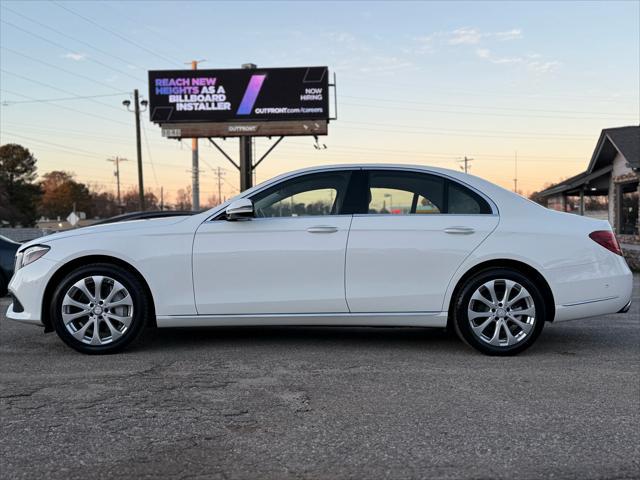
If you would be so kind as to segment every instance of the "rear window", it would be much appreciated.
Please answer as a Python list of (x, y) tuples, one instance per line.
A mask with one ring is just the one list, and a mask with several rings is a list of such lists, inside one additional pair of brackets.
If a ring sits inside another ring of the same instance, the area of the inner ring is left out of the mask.
[(490, 206), (482, 197), (466, 187), (451, 181), (448, 181), (447, 206), (448, 208), (447, 213), (452, 214), (491, 214), (492, 212)]

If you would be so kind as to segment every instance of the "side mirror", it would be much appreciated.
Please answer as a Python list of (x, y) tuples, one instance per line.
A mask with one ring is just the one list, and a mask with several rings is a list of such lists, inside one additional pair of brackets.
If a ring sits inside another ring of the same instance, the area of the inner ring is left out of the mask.
[(234, 201), (229, 205), (227, 207), (225, 211), (227, 221), (247, 220), (252, 218), (254, 215), (254, 210), (253, 203), (250, 199), (246, 198), (242, 198)]

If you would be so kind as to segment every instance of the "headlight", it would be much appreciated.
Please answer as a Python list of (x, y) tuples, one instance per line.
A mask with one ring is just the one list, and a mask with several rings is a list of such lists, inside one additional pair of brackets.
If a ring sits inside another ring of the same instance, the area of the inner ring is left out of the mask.
[(50, 250), (50, 246), (40, 245), (37, 245), (29, 247), (16, 255), (16, 262), (15, 269), (16, 271), (23, 267), (32, 263), (40, 258), (44, 255)]

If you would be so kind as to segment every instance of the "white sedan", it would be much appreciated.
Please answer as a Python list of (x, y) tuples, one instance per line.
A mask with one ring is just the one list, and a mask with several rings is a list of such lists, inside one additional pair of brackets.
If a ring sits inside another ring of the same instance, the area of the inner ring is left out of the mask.
[(629, 310), (633, 279), (608, 222), (548, 210), (524, 198), (479, 178), (446, 169), (391, 165), (350, 165), (308, 169), (286, 174), (252, 188), (223, 205), (193, 216), (132, 221), (84, 228), (43, 237), (21, 247), (16, 258), (16, 271), (8, 287), (13, 299), (6, 317), (53, 330), (71, 347), (87, 354), (119, 351), (139, 337), (145, 326), (176, 327), (235, 325), (312, 325), (434, 327), (454, 329), (463, 341), (489, 355), (513, 355), (534, 344), (546, 323)]

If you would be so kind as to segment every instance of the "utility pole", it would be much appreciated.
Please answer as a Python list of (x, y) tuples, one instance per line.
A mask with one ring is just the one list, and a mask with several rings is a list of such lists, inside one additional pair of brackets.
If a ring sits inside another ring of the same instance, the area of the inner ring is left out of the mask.
[(160, 210), (163, 211), (164, 209), (164, 201), (163, 188), (161, 185), (160, 200)]
[(115, 166), (115, 170), (114, 174), (116, 178), (117, 182), (117, 204), (119, 209), (122, 209), (121, 198), (120, 180), (119, 163), (123, 161), (127, 161), (127, 158), (121, 158), (116, 156), (115, 158), (107, 159), (108, 162), (112, 162)]
[[(240, 150), (239, 149), (240, 164), (240, 190), (244, 191), (252, 187), (253, 183), (253, 159), (252, 136), (239, 136)], [(247, 63), (240, 66), (245, 69), (256, 69), (258, 66), (252, 63)]]
[[(136, 142), (136, 146), (138, 169), (139, 202), (140, 210), (145, 211), (144, 191), (143, 172), (142, 159), (141, 138), (140, 117), (140, 113), (145, 111), (148, 104), (147, 100), (140, 101), (138, 88), (133, 91), (134, 103), (134, 111), (130, 110), (131, 100), (126, 100), (122, 102), (127, 109), (135, 114)], [(145, 108), (141, 110), (140, 105)]]
[(215, 173), (217, 177), (218, 197), (218, 202), (219, 204), (223, 203), (222, 199), (221, 190), (222, 178), (225, 174), (220, 166), (216, 168)]
[(145, 211), (144, 191), (143, 172), (141, 146), (140, 114), (140, 106), (138, 89), (134, 89), (134, 103), (136, 126), (136, 147), (138, 167), (139, 198), (140, 210)]
[(464, 168), (463, 166), (464, 173), (468, 173), (468, 171), (470, 167), (470, 165), (469, 165), (472, 160), (474, 160), (473, 158), (469, 158), (466, 156), (464, 156), (463, 160), (461, 160), (459, 161), (464, 163)]
[[(191, 169), (192, 177), (192, 207), (193, 211), (200, 211), (200, 201), (199, 178), (199, 153), (198, 138), (192, 138), (192, 171)], [(197, 70), (198, 64), (206, 60), (191, 60), (191, 70)]]
[(518, 165), (517, 150), (515, 153), (515, 166), (514, 185), (514, 192), (517, 193), (518, 193), (517, 187), (518, 177)]

